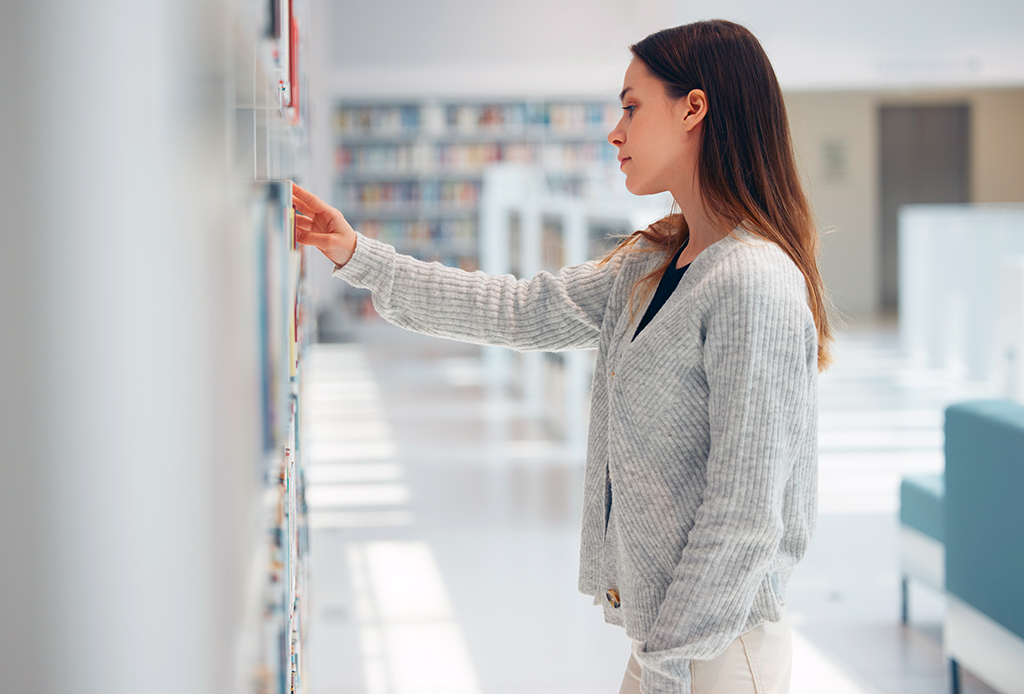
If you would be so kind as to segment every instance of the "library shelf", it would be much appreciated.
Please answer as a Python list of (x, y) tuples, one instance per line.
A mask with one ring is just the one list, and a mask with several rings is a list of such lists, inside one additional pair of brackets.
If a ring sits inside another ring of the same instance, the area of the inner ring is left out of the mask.
[(607, 134), (621, 114), (618, 104), (602, 99), (411, 99), (373, 100), (352, 98), (340, 101), (335, 108), (335, 182), (332, 201), (361, 232), (381, 239), (414, 256), (471, 269), (480, 267), (480, 209), (485, 172), (495, 164), (543, 165), (552, 187), (570, 195), (581, 195), (591, 178), (618, 171), (614, 148), (607, 143)]

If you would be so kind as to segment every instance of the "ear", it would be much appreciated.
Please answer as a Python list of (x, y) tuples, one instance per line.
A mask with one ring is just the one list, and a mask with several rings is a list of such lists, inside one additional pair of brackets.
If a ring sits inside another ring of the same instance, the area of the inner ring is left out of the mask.
[(685, 131), (689, 132), (698, 126), (704, 119), (708, 111), (708, 100), (704, 91), (699, 89), (693, 89), (684, 98), (680, 100), (680, 105), (682, 112), (682, 117), (681, 122)]

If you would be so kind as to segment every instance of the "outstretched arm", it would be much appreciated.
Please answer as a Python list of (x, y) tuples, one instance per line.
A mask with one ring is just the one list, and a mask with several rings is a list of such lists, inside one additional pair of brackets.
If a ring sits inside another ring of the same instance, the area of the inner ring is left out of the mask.
[(591, 262), (562, 269), (556, 276), (543, 271), (530, 280), (518, 279), (511, 275), (492, 276), (420, 261), (397, 253), (393, 247), (355, 232), (339, 211), (295, 185), (296, 227), (297, 242), (316, 246), (338, 266), (334, 274), (355, 286), (371, 289), (377, 312), (392, 323), (417, 332), (475, 343), (503, 346), (523, 351), (530, 350), (556, 351), (597, 346), (605, 310), (622, 258), (601, 265)]

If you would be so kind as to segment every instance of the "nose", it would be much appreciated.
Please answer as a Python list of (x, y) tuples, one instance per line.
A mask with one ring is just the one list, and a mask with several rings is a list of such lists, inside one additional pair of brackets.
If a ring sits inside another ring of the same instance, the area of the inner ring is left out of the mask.
[(607, 141), (614, 146), (619, 147), (623, 144), (625, 137), (622, 118), (615, 127), (609, 134), (607, 138)]

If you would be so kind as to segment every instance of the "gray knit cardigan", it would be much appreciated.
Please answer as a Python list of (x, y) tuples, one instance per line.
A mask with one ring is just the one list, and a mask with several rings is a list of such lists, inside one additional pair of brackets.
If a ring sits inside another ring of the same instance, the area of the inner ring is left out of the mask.
[(640, 654), (643, 694), (690, 693), (690, 659), (709, 660), (721, 653), (737, 636), (763, 622), (780, 620), (789, 576), (805, 552), (816, 525), (817, 483), (817, 335), (802, 273), (779, 247), (739, 228), (698, 255), (672, 295), (643, 332), (630, 341), (649, 299), (630, 308), (630, 295), (636, 281), (665, 260), (663, 252), (622, 252), (602, 266), (593, 261), (524, 279), (467, 272), (397, 254), (393, 247), (359, 234), (353, 257), (333, 274), (358, 287), (371, 289), (376, 310), (390, 322), (414, 331), (481, 344), (549, 351), (597, 347), (584, 487), (579, 589), (603, 606), (606, 621), (624, 627), (629, 638), (644, 642)]

